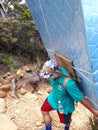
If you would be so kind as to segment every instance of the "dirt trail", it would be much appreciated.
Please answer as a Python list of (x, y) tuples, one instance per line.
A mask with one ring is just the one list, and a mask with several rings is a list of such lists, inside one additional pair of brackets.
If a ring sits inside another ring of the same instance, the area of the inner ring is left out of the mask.
[[(32, 93), (28, 91), (23, 95), (19, 94), (19, 98), (18, 98), (11, 96), (11, 92), (9, 92), (7, 96), (4, 99), (5, 104), (5, 108), (3, 113), (0, 113), (0, 130), (35, 130), (39, 130), (39, 128), (44, 127), (44, 125), (41, 113), (40, 112), (40, 107), (44, 100), (47, 96), (49, 91), (50, 91), (50, 86), (43, 82), (44, 83), (39, 83), (39, 89), (34, 91), (33, 93)], [(91, 130), (89, 119), (92, 115), (86, 108), (79, 103), (78, 103), (72, 117), (71, 129), (69, 130), (83, 130), (85, 127), (85, 130)], [(51, 115), (53, 118), (53, 130), (63, 130), (63, 124), (60, 124), (59, 121), (57, 114), (54, 110), (52, 113), (51, 111)]]
[[(43, 127), (44, 127), (44, 124), (40, 110), (40, 108), (43, 102), (49, 93), (50, 91), (50, 85), (43, 81), (44, 82), (39, 82), (38, 87), (35, 91), (31, 92), (27, 90), (24, 89), (23, 88), (21, 93), (19, 93), (19, 98), (16, 97), (12, 95), (12, 90), (8, 91), (7, 95), (4, 98), (0, 98), (0, 130), (38, 130)], [(83, 106), (79, 103), (78, 103), (72, 117), (71, 127), (70, 130), (91, 130), (90, 122), (89, 119), (92, 118), (92, 114)], [(51, 115), (53, 118), (53, 130), (63, 130), (63, 124), (60, 124), (59, 121), (57, 114), (54, 110), (53, 112), (52, 110)], [(1, 75), (5, 73), (6, 73), (6, 68), (1, 65), (0, 66), (0, 73)], [(19, 65), (21, 62), (21, 65), (26, 65), (27, 61), (25, 58), (24, 62), (21, 57), (21, 59), (17, 58), (19, 61), (18, 60)], [(29, 87), (28, 85), (27, 87)]]

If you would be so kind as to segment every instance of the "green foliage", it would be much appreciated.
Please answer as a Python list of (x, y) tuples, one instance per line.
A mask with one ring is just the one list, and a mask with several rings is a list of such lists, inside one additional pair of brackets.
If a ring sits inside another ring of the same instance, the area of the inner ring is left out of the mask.
[(24, 10), (23, 6), (20, 5), (16, 2), (11, 2), (11, 5), (13, 5), (15, 9), (20, 10), (18, 11), (24, 12)]
[[(7, 10), (8, 15), (9, 17), (13, 17), (21, 21), (30, 20), (32, 20), (32, 16), (31, 16), (30, 12), (26, 6), (27, 5), (21, 5), (18, 3), (14, 1), (12, 1), (8, 4), (4, 3), (4, 5)], [(13, 8), (10, 7), (13, 6)]]
[(2, 58), (2, 59), (4, 63), (8, 68), (8, 70), (12, 72), (13, 71), (15, 67), (15, 63), (13, 58), (7, 55), (3, 55)]
[(41, 69), (43, 64), (43, 62), (37, 55), (37, 65), (38, 67), (37, 68)]
[(5, 19), (0, 19), (0, 52), (4, 52), (8, 54), (11, 53), (9, 54), (14, 54), (19, 56), (19, 55), (27, 57), (27, 58), (32, 60), (32, 62), (37, 62), (37, 55), (42, 60), (46, 60), (46, 59), (48, 56), (44, 46), (42, 42), (39, 34), (36, 28), (35, 29), (35, 25), (33, 21), (31, 21), (21, 22), (17, 20), (10, 18), (12, 19), (3, 20)]
[(28, 9), (24, 10), (23, 14), (21, 14), (19, 18), (21, 20), (19, 21), (30, 20), (32, 19), (32, 17)]

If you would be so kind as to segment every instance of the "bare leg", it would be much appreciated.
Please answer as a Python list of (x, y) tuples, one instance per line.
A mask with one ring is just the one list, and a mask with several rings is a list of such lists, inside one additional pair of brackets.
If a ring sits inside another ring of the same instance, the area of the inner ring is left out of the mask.
[(46, 125), (47, 125), (51, 124), (52, 120), (51, 116), (50, 116), (49, 112), (45, 112), (41, 111), (42, 113), (45, 124)]

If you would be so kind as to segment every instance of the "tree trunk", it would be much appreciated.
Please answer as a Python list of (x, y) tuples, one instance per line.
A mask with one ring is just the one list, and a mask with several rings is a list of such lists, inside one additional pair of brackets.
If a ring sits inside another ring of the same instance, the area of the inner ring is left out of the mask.
[(2, 3), (0, 3), (0, 9), (1, 15), (3, 18), (7, 18), (7, 14), (4, 7)]

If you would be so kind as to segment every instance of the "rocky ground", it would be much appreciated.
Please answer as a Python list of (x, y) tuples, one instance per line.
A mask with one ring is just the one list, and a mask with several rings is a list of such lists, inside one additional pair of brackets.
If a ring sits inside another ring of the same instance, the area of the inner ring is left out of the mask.
[[(50, 86), (47, 82), (43, 81), (39, 81), (38, 84), (34, 84), (29, 81), (27, 82), (28, 79), (33, 78), (30, 72), (28, 76), (28, 70), (29, 70), (34, 66), (31, 64), (25, 64), (14, 72), (15, 73), (4, 72), (2, 71), (0, 77), (0, 130), (38, 130), (43, 127), (44, 127), (44, 124), (40, 110), (41, 105), (51, 90)], [(76, 106), (75, 111), (72, 116), (71, 130), (92, 130), (91, 127), (91, 120), (93, 116), (84, 106), (79, 103)], [(52, 110), (51, 115), (53, 119), (53, 130), (63, 130), (63, 124), (60, 124), (59, 121), (57, 114), (54, 110), (53, 112)], [(11, 83), (12, 78), (13, 79), (15, 79), (14, 85), (18, 86), (18, 90), (16, 91)], [(26, 79), (24, 81), (24, 74)], [(10, 85), (9, 86), (9, 87), (6, 86)]]
[[(45, 83), (41, 82), (39, 84), (39, 89), (34, 91), (33, 93), (27, 90), (21, 90), (25, 92), (22, 92), (22, 94), (19, 94), (19, 98), (13, 96), (11, 92), (4, 98), (0, 98), (0, 130), (39, 130), (39, 128), (44, 127), (44, 124), (41, 113), (40, 112), (40, 107), (42, 103), (47, 96), (50, 90), (50, 86)], [(91, 130), (90, 122), (89, 120), (92, 115), (89, 111), (80, 104), (77, 104), (76, 108), (74, 113), (73, 113), (71, 126), (71, 130), (83, 130), (83, 129), (87, 130)], [(59, 123), (59, 120), (56, 112), (54, 111), (50, 113), (53, 118), (53, 130), (63, 130), (63, 125)]]

